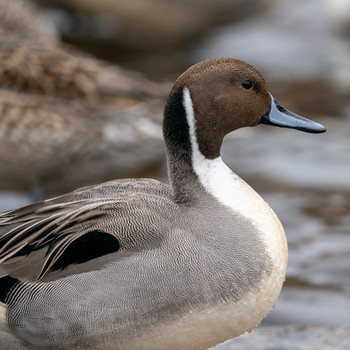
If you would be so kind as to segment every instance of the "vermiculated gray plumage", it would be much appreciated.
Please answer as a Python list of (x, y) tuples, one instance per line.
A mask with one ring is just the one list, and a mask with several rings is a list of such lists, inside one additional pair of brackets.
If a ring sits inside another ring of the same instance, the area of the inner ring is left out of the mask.
[[(44, 282), (25, 282), (15, 288), (8, 303), (9, 311), (9, 324), (14, 333), (30, 342), (42, 346), (69, 344), (67, 348), (81, 344), (93, 347), (110, 333), (120, 342), (127, 336), (126, 319), (134, 323), (136, 333), (146, 320), (148, 324), (161, 322), (163, 308), (172, 309), (170, 314), (180, 316), (189, 304), (193, 306), (228, 298), (239, 299), (244, 292), (251, 289), (264, 271), (269, 269), (268, 260), (261, 249), (253, 250), (249, 256), (242, 254), (249, 246), (260, 247), (261, 243), (257, 237), (242, 234), (231, 236), (232, 227), (238, 220), (247, 231), (251, 225), (238, 217), (228, 220), (227, 209), (220, 205), (214, 205), (210, 208), (201, 207), (201, 201), (184, 210), (173, 202), (169, 187), (154, 180), (131, 180), (125, 179), (79, 190), (68, 195), (5, 213), (1, 216), (0, 227), (2, 231), (15, 225), (8, 233), (13, 241), (13, 246), (8, 245), (1, 253), (2, 260), (10, 259), (12, 248), (18, 253), (28, 245), (48, 249), (46, 259), (55, 259), (65, 247), (60, 243), (70, 237), (71, 242), (87, 232), (98, 230), (114, 236), (120, 244), (120, 250), (79, 265), (69, 265), (62, 271), (50, 271), (48, 264), (35, 262), (35, 254), (30, 266), (25, 258), (22, 267), (20, 257), (16, 257), (16, 276), (36, 279), (41, 276)], [(176, 294), (177, 304), (169, 305), (167, 294)], [(13, 264), (4, 263), (2, 273), (9, 273)], [(238, 274), (246, 277), (239, 285), (234, 285)], [(224, 237), (215, 235), (218, 225), (224, 233)], [(192, 284), (193, 279), (200, 280), (201, 290)], [(217, 214), (214, 222), (210, 217), (213, 210)], [(207, 278), (197, 274), (205, 269)], [(30, 234), (25, 233), (36, 227), (41, 227)], [(199, 226), (196, 220), (199, 216), (203, 221)], [(232, 287), (229, 291), (225, 291), (228, 282)], [(163, 273), (163, 266), (167, 266), (167, 275)], [(135, 322), (135, 311), (140, 322)], [(234, 270), (224, 266), (236, 266)], [(208, 195), (203, 191), (201, 198)], [(220, 255), (215, 251), (220, 247)], [(151, 308), (154, 312), (149, 314)]]

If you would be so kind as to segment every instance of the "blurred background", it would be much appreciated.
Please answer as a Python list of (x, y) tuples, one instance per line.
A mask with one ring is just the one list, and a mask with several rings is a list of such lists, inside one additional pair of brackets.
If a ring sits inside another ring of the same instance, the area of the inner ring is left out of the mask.
[(273, 94), (286, 108), (326, 125), (327, 134), (314, 135), (263, 126), (243, 129), (226, 138), (223, 148), (223, 160), (259, 193), (274, 209), (285, 228), (290, 250), (287, 279), (275, 310), (251, 333), (220, 345), (216, 349), (350, 349), (350, 1), (342, 0), (112, 0), (0, 0), (0, 210), (5, 210), (20, 206), (86, 185), (126, 176), (154, 177), (166, 182), (166, 165), (161, 130), (162, 109), (172, 83), (190, 65), (210, 57), (233, 56), (249, 62), (262, 72)]

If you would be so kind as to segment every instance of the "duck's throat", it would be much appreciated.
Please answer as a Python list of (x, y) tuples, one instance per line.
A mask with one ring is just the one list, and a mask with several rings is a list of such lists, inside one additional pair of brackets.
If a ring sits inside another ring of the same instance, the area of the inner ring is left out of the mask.
[(250, 186), (247, 185), (225, 165), (220, 156), (213, 159), (206, 158), (202, 153), (199, 148), (196, 132), (196, 125), (193, 105), (189, 90), (185, 87), (183, 90), (183, 105), (185, 110), (189, 136), (189, 141), (191, 149), (191, 163), (193, 171), (196, 175), (200, 184), (203, 186), (206, 191), (224, 205), (228, 206), (235, 211), (241, 212), (242, 198), (238, 198), (237, 195), (241, 186), (245, 188)]

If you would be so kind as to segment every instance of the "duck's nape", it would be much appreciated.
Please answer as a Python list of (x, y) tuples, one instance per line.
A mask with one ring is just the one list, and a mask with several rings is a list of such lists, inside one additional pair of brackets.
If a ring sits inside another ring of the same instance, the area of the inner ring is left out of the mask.
[(284, 128), (289, 128), (309, 133), (324, 133), (327, 129), (322, 125), (292, 112), (283, 107), (270, 93), (271, 99), (271, 103), (270, 110), (262, 117), (261, 122), (263, 124), (281, 127)]

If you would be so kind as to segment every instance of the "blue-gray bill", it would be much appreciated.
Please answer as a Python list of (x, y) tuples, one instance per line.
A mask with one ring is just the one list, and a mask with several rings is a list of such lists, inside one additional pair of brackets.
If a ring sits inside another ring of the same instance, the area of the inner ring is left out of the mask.
[(281, 127), (294, 129), (310, 133), (322, 133), (326, 131), (326, 128), (322, 125), (289, 111), (286, 109), (271, 95), (271, 103), (269, 112), (262, 117), (261, 122), (263, 124), (271, 125)]

